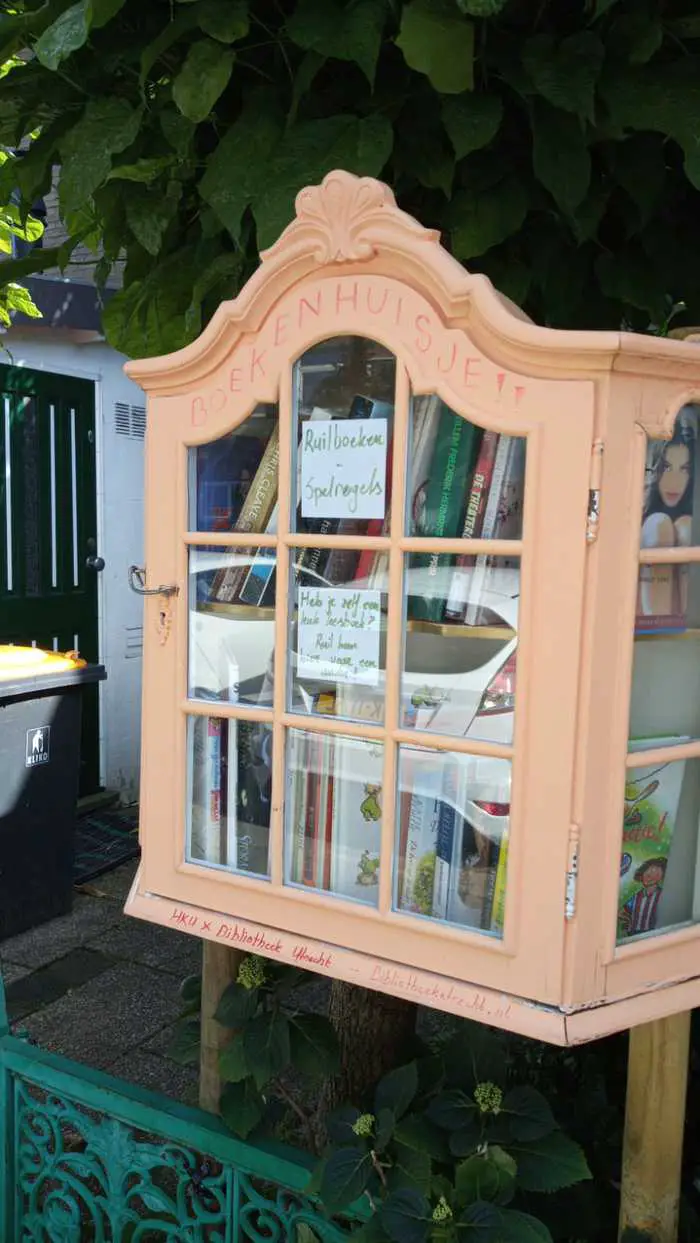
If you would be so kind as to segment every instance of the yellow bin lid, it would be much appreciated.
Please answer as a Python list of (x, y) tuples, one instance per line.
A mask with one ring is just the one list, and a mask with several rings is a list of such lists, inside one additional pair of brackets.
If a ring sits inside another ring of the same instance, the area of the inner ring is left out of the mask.
[(24, 678), (32, 678), (85, 668), (88, 663), (75, 652), (58, 653), (31, 647), (0, 645), (0, 679), (17, 680)]

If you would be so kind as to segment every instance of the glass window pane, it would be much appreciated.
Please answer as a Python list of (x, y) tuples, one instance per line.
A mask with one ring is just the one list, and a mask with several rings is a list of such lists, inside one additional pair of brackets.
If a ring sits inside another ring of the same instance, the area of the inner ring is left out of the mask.
[(399, 910), (502, 936), (505, 904), (508, 831), (510, 808), (510, 763), (506, 761), (402, 745), (399, 749), (399, 822), (397, 838), (395, 878), (395, 907)]
[[(519, 558), (479, 556), (458, 567), (454, 558), (441, 554), (420, 559), (409, 554), (405, 577), (407, 618), (402, 679), (402, 727), (512, 744), (515, 703), (515, 669), (520, 581)], [(446, 606), (457, 574), (464, 575), (464, 619), (445, 622)], [(437, 620), (426, 620), (426, 612)]]
[(342, 337), (325, 341), (303, 354), (294, 370), (294, 401), (299, 453), (292, 507), (292, 530), (320, 535), (343, 534), (380, 535), (389, 531), (390, 515), (391, 452), (396, 364), (394, 356), (377, 342), (357, 337)]
[(388, 554), (334, 549), (297, 549), (291, 553), (292, 599), (289, 651), (290, 670), (289, 687), (290, 707), (298, 711), (383, 723), (386, 650), (387, 580)]
[[(679, 411), (670, 440), (649, 440), (645, 468), (645, 481), (640, 542), (641, 548), (683, 547), (700, 543), (700, 473), (697, 469), (698, 438), (700, 405), (688, 404)], [(660, 579), (656, 585), (653, 579), (651, 587), (639, 587), (643, 592), (641, 611), (644, 616), (672, 617), (680, 610), (679, 601), (672, 596), (670, 582), (664, 588)]]
[(271, 800), (272, 728), (257, 722), (198, 716), (188, 718), (187, 742), (188, 756), (188, 787), (187, 860), (264, 877), (269, 874), (268, 851)]
[(287, 741), (287, 780), (285, 830), (285, 878), (287, 883), (328, 891), (337, 896), (376, 906), (378, 898), (384, 748), (382, 743), (359, 738), (324, 735), (290, 728)]
[[(408, 534), (420, 537), (521, 539), (527, 440), (482, 429), (459, 416), (436, 396), (413, 398), (410, 425), (410, 442), (406, 522)], [(450, 606), (451, 614), (458, 618), (466, 603), (463, 592), (455, 590)]]
[[(666, 763), (660, 762), (629, 769), (626, 774), (617, 924), (618, 943), (700, 920), (700, 874), (698, 870), (698, 825), (700, 817), (700, 760), (674, 760), (670, 757)], [(634, 747), (651, 747), (667, 739), (647, 739)]]
[(278, 486), (278, 418), (276, 406), (259, 406), (241, 425), (221, 439), (189, 449), (189, 529), (199, 531), (267, 531), (276, 516), (275, 506)]
[[(251, 553), (224, 549), (190, 547), (189, 552), (189, 663), (188, 692), (190, 697), (252, 704), (271, 709), (273, 688), (274, 608), (275, 592), (274, 577), (275, 560), (273, 550), (266, 549)], [(221, 602), (222, 584), (229, 585), (232, 602)], [(258, 607), (246, 600), (263, 596), (270, 607)]]

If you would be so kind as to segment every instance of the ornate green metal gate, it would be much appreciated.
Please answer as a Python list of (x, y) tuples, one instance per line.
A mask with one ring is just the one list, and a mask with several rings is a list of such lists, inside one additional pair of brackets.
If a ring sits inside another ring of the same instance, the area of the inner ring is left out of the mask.
[(38, 1049), (9, 1033), (3, 987), (0, 982), (0, 1131), (3, 1147), (0, 1175), (0, 1243), (265, 1243), (343, 1243), (349, 1232), (326, 1220), (313, 1200), (302, 1193), (310, 1171), (295, 1151), (275, 1146), (255, 1146), (236, 1141), (216, 1118)]

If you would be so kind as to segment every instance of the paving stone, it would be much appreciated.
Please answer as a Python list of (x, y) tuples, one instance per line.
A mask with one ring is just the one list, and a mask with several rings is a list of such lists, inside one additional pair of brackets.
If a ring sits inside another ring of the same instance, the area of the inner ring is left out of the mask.
[(6, 987), (6, 1001), (9, 1018), (14, 1021), (49, 1005), (71, 990), (79, 987), (113, 965), (111, 959), (96, 951), (83, 947), (79, 947), (58, 960), (32, 972), (27, 971)]
[(182, 932), (130, 917), (125, 915), (117, 924), (104, 933), (90, 941), (89, 946), (116, 959), (138, 962), (151, 967), (156, 967), (183, 980), (186, 976), (201, 972), (201, 941)]
[(139, 859), (133, 859), (106, 873), (97, 877), (92, 881), (88, 882), (88, 887), (104, 894), (122, 905), (127, 897), (138, 867)]
[(23, 1025), (39, 1046), (98, 1068), (111, 1064), (177, 1018), (181, 1005), (176, 979), (138, 964), (118, 963), (89, 982), (27, 1018)]
[(36, 969), (64, 956), (68, 952), (89, 941), (98, 934), (118, 922), (121, 916), (118, 908), (113, 901), (76, 894), (71, 912), (3, 941), (2, 946), (3, 961)]
[(0, 971), (2, 975), (2, 980), (6, 989), (12, 983), (30, 972), (30, 968), (21, 966), (18, 964), (8, 962), (3, 957), (0, 961)]
[(198, 1073), (195, 1067), (178, 1065), (172, 1061), (140, 1049), (133, 1049), (105, 1067), (109, 1074), (153, 1091), (159, 1091), (172, 1098), (188, 1104), (196, 1104), (198, 1097)]

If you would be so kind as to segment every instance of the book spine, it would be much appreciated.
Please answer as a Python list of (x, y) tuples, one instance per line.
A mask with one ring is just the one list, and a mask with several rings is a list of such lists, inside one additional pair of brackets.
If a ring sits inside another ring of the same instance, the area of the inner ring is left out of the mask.
[[(279, 448), (279, 428), (278, 423), (273, 429), (259, 466), (234, 527), (234, 531), (242, 533), (264, 531), (276, 503), (278, 486)], [(247, 572), (245, 567), (234, 566), (219, 570), (212, 583), (211, 599), (220, 603), (230, 603), (235, 600), (238, 590)]]
[[(428, 533), (436, 539), (458, 536), (462, 521), (466, 490), (465, 482), (471, 473), (479, 441), (480, 430), (444, 405), (437, 436), (427, 493), (426, 522)], [(412, 617), (437, 622), (442, 620), (445, 604), (444, 594), (440, 587), (440, 568), (453, 564), (454, 556), (437, 552), (412, 558), (412, 565), (426, 567), (428, 584), (425, 590), (412, 597)]]
[(508, 844), (508, 831), (506, 827), (503, 834), (498, 851), (490, 919), (490, 927), (492, 931), (502, 932), (504, 925)]
[[(515, 437), (502, 435), (499, 440), (482, 527), (482, 538), (494, 538), (497, 526), (499, 509), (508, 472), (509, 463), (512, 458), (515, 442)], [(489, 558), (487, 554), (481, 554), (476, 557), (471, 577), (470, 595), (464, 619), (466, 624), (475, 625), (480, 612), (479, 603), (483, 589)]]
[(432, 911), (433, 916), (444, 919), (448, 915), (451, 879), (454, 863), (457, 820), (456, 805), (458, 794), (458, 785), (457, 776), (453, 764), (445, 762), (442, 797), (439, 807), (436, 842), (436, 853)]
[[(482, 535), (486, 504), (491, 484), (499, 438), (499, 434), (488, 429), (484, 434), (475, 469), (466, 510), (462, 532), (462, 538), (478, 538)], [(471, 572), (475, 562), (474, 555), (460, 555), (456, 560), (445, 608), (445, 617), (449, 620), (462, 620), (468, 603)]]
[(430, 795), (414, 793), (411, 798), (404, 862), (402, 892), (400, 898), (400, 908), (425, 915), (432, 914), (432, 896), (439, 810), (439, 799)]
[(307, 737), (292, 735), (290, 748), (288, 778), (290, 789), (289, 803), (292, 811), (291, 824), (287, 826), (287, 832), (290, 842), (290, 879), (292, 883), (302, 883), (305, 839), (307, 791)]
[(224, 723), (221, 718), (208, 717), (207, 722), (207, 745), (206, 749), (207, 795), (206, 862), (219, 863), (221, 854), (222, 767), (221, 756), (222, 727)]
[(440, 424), (441, 402), (438, 397), (432, 396), (424, 400), (420, 413), (414, 415), (414, 434), (412, 439), (410, 477), (409, 509), (412, 533), (416, 535), (426, 534), (422, 524), (422, 518), (436, 436)]

